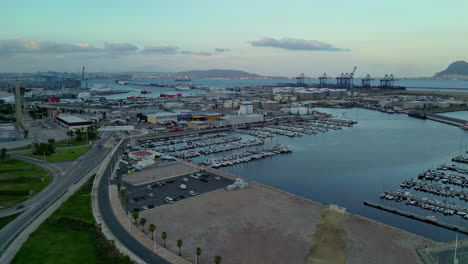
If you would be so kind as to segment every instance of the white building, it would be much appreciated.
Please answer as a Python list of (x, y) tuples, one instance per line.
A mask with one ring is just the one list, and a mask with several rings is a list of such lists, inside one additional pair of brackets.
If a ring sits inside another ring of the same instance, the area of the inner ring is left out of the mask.
[(239, 115), (248, 115), (253, 114), (253, 107), (252, 102), (242, 102), (241, 106), (240, 104)]

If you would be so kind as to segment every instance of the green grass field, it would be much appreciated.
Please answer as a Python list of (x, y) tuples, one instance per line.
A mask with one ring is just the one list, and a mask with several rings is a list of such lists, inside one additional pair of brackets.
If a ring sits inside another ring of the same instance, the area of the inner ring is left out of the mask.
[(84, 140), (80, 141), (73, 140), (69, 141), (65, 141), (56, 143), (55, 146), (57, 148), (65, 147), (78, 146), (84, 145), (88, 144), (88, 141)]
[[(11, 263), (14, 264), (40, 264), (44, 263), (53, 264), (66, 264), (83, 263), (90, 264), (94, 263), (115, 264), (123, 264), (132, 263), (128, 258), (116, 253), (116, 250), (111, 243), (104, 239), (95, 227), (95, 221), (92, 212), (90, 192), (93, 178), (72, 196), (56, 211), (40, 225), (36, 231), (32, 233), (28, 239), (23, 245)], [(83, 228), (77, 222), (81, 222), (88, 226), (94, 227), (90, 229)], [(70, 219), (74, 221), (62, 223), (59, 220), (65, 218)]]
[(1, 218), (0, 219), (0, 229), (1, 229), (5, 226), (10, 222), (14, 220), (15, 218), (21, 214), (22, 213), (17, 213), (19, 214), (16, 214), (8, 216)]
[(0, 161), (0, 206), (7, 207), (14, 206), (28, 199), (33, 195), (40, 191), (49, 184), (51, 177), (47, 170), (28, 162), (16, 159), (8, 158)]
[[(86, 152), (92, 148), (91, 146), (85, 146), (83, 147), (74, 148), (68, 149), (58, 149), (57, 148), (56, 153), (50, 156), (45, 156), (45, 160), (52, 162), (71, 161), (76, 159)], [(39, 159), (44, 159), (44, 157), (42, 156), (33, 156), (31, 152), (19, 152), (15, 154), (31, 157), (33, 157)]]

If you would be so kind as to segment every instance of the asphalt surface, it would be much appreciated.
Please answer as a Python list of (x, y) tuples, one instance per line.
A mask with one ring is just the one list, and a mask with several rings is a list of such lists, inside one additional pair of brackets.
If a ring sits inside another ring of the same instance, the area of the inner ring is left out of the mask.
[[(198, 180), (190, 176), (194, 174), (188, 174), (170, 178), (160, 181), (155, 181), (144, 185), (136, 186), (124, 182), (123, 186), (125, 186), (129, 201), (129, 210), (143, 210), (142, 206), (148, 206), (151, 208), (167, 204), (165, 200), (166, 197), (170, 197), (177, 200), (192, 198), (194, 196), (189, 194), (190, 190), (198, 193), (197, 195), (219, 189), (221, 189), (234, 182), (234, 181), (212, 173), (206, 172), (202, 172), (206, 177), (201, 176)], [(180, 189), (181, 184), (186, 185), (187, 189)], [(148, 185), (151, 185), (151, 190), (148, 190)], [(219, 180), (214, 178), (218, 176)], [(184, 177), (187, 181), (183, 181)]]
[[(29, 200), (21, 203), (25, 205), (24, 212), (2, 229), (0, 231), (0, 254), (3, 254), (3, 252), (14, 239), (18, 235), (18, 231), (23, 230), (46, 209), (55, 201), (70, 187), (76, 183), (100, 163), (109, 152), (110, 148), (104, 148), (94, 147), (74, 161), (55, 163), (36, 160), (21, 156), (14, 155), (15, 158), (31, 161), (49, 170), (53, 174), (53, 178), (50, 184), (42, 191)], [(0, 212), (0, 215), (7, 215), (16, 212), (14, 207)], [(97, 145), (105, 141), (113, 133), (104, 133), (101, 140), (97, 141)]]
[[(150, 263), (158, 263), (165, 264), (170, 263), (142, 245), (130, 235), (124, 227), (120, 224), (113, 211), (109, 195), (109, 188), (110, 178), (112, 174), (112, 165), (109, 165), (104, 172), (104, 175), (101, 177), (98, 190), (98, 204), (103, 220), (116, 239), (120, 241), (124, 246), (145, 262)], [(122, 144), (120, 149), (116, 151), (109, 164), (117, 164), (123, 148), (125, 144)]]

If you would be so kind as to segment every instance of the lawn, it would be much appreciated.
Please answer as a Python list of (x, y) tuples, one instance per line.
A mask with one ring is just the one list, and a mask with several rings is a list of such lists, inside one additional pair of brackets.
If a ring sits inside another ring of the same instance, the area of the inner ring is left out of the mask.
[(85, 145), (89, 143), (89, 141), (84, 140), (80, 141), (74, 140), (70, 140), (72, 141), (65, 141), (56, 143), (55, 146), (57, 148), (65, 147), (78, 146)]
[(10, 222), (14, 220), (15, 218), (21, 214), (22, 213), (20, 213), (11, 215), (1, 218), (0, 219), (0, 230)]
[[(83, 147), (74, 148), (68, 149), (56, 149), (56, 153), (50, 156), (45, 156), (45, 160), (52, 162), (70, 161), (74, 160), (92, 148), (91, 146), (85, 146)], [(15, 154), (31, 157), (33, 157), (39, 159), (44, 159), (44, 157), (42, 156), (33, 156), (31, 152), (19, 152)]]
[(51, 177), (47, 170), (28, 162), (16, 159), (8, 158), (0, 161), (0, 206), (9, 207), (16, 205), (28, 199), (32, 196), (40, 191), (49, 184)]
[[(97, 230), (92, 212), (91, 202), (90, 187), (94, 178), (93, 176), (84, 186), (73, 195), (58, 209), (38, 227), (38, 229), (30, 235), (28, 239), (23, 245), (11, 263), (16, 264), (28, 263), (29, 264), (39, 264), (43, 263), (54, 264), (90, 263), (118, 264), (131, 263), (128, 258), (118, 253), (112, 243), (104, 239), (101, 233)], [(67, 221), (59, 221), (64, 219)]]

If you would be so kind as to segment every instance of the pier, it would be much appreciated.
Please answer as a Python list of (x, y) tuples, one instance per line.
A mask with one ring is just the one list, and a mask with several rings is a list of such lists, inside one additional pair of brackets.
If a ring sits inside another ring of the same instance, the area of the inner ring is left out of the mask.
[(408, 116), (415, 117), (423, 119), (429, 119), (435, 121), (444, 123), (460, 127), (460, 126), (464, 126), (468, 121), (466, 120), (459, 119), (446, 116), (428, 113), (426, 112), (414, 111), (416, 112), (409, 113)]
[(389, 207), (379, 204), (367, 201), (364, 201), (364, 205), (385, 211), (399, 215), (403, 216), (419, 221), (431, 224), (447, 229), (454, 231), (457, 231), (464, 234), (468, 235), (468, 229), (461, 227), (442, 222), (438, 220), (432, 219), (415, 214), (414, 214), (393, 208)]

